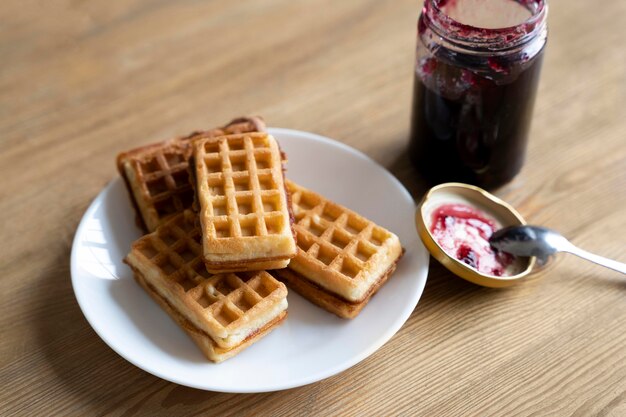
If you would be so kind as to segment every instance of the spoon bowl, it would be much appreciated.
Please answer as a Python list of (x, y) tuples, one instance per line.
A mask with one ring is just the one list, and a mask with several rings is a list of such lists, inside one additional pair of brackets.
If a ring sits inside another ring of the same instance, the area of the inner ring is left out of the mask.
[(489, 241), (492, 246), (499, 250), (519, 256), (536, 256), (542, 263), (546, 262), (548, 257), (568, 246), (569, 242), (563, 236), (552, 230), (544, 227), (525, 225), (527, 226), (511, 226), (503, 228), (495, 232), (491, 237)]
[(562, 235), (555, 231), (544, 227), (525, 225), (502, 228), (495, 232), (489, 240), (491, 246), (499, 250), (518, 256), (533, 256), (537, 258), (541, 264), (546, 263), (549, 257), (557, 252), (567, 252), (582, 258), (622, 273), (626, 274), (626, 264), (622, 263), (590, 253), (579, 248), (574, 245)]

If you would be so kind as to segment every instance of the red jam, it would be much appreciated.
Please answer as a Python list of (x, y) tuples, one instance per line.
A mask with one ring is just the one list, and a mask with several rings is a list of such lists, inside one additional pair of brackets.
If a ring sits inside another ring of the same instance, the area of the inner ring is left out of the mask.
[(496, 229), (495, 221), (487, 217), (479, 211), (469, 206), (462, 204), (444, 204), (436, 209), (432, 215), (431, 233), (439, 245), (450, 255), (480, 272), (496, 276), (505, 275), (506, 268), (513, 263), (514, 257), (506, 253), (494, 251), (489, 244), (489, 239)]

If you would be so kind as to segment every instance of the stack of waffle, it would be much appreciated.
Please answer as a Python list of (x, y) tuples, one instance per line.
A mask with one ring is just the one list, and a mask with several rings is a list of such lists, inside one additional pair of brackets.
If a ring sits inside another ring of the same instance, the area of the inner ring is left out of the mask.
[(403, 252), (397, 236), (354, 212), (284, 178), (283, 155), (276, 140), (266, 132), (262, 118), (237, 118), (225, 126), (125, 152), (118, 156), (117, 163), (137, 212), (138, 221), (148, 233), (135, 242), (124, 261), (132, 268), (136, 280), (146, 291), (191, 337), (210, 361), (219, 362), (231, 357), (267, 334), (284, 320), (287, 314), (287, 290), (283, 282), (310, 301), (343, 318), (354, 318), (390, 276)]
[(278, 278), (304, 297), (321, 307), (343, 318), (354, 318), (367, 303), (374, 293), (382, 286), (393, 272), (403, 251), (397, 236), (354, 212), (288, 180), (287, 185), (292, 199), (295, 218), (294, 228), (297, 234), (298, 253), (291, 261), (287, 268), (271, 272)]
[(255, 132), (265, 131), (265, 125), (262, 119), (257, 117), (235, 119), (225, 126), (216, 128), (206, 131), (194, 132), (188, 135), (141, 147), (119, 154), (117, 158), (117, 167), (127, 186), (132, 201), (138, 213), (138, 222), (146, 231), (151, 232), (160, 224), (169, 217), (190, 207), (194, 197), (192, 186), (189, 180), (188, 161), (191, 155), (191, 144), (195, 139), (216, 137), (238, 133)]
[(202, 232), (203, 253), (207, 269), (212, 273), (285, 268), (296, 254), (296, 244), (290, 221), (291, 215), (284, 183), (281, 153), (276, 141), (271, 135), (264, 133), (251, 133), (211, 138), (203, 138), (194, 141), (191, 163), (199, 209), (199, 218)]
[(173, 216), (151, 233), (134, 242), (125, 262), (131, 266), (136, 280), (148, 293), (194, 340), (210, 361), (219, 362), (231, 357), (272, 330), (286, 317), (287, 293), (286, 287), (264, 271), (237, 273), (211, 274), (206, 270), (202, 256), (201, 231), (197, 224), (195, 213), (188, 210)]

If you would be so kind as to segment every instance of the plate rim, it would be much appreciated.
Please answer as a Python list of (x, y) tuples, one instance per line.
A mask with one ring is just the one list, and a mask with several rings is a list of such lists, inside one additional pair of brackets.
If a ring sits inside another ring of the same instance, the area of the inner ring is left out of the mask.
[[(206, 391), (229, 393), (259, 393), (279, 391), (308, 385), (328, 378), (338, 374), (352, 367), (366, 359), (392, 339), (408, 320), (422, 297), (429, 271), (428, 253), (419, 239), (414, 243), (422, 245), (423, 265), (421, 270), (424, 277), (417, 291), (413, 292), (410, 302), (406, 303), (400, 314), (401, 319), (396, 321), (372, 343), (357, 355), (336, 365), (303, 377), (292, 379), (287, 383), (270, 383), (265, 385), (260, 389), (232, 389), (210, 384), (200, 384), (161, 372), (158, 367), (149, 368), (139, 363), (109, 342), (102, 334), (97, 323), (86, 313), (85, 300), (77, 289), (79, 277), (77, 255), (79, 239), (84, 233), (87, 221), (93, 217), (93, 213), (102, 203), (103, 196), (122, 180), (118, 177), (114, 177), (104, 186), (93, 199), (84, 213), (74, 235), (70, 257), (70, 269), (72, 288), (82, 314), (92, 328), (103, 342), (117, 354), (136, 367), (161, 379), (185, 386)], [(314, 133), (294, 129), (273, 127), (268, 129), (268, 133), (277, 136), (281, 134), (311, 138), (331, 146), (337, 146), (359, 158), (373, 164), (379, 168), (387, 178), (398, 185), (401, 192), (417, 206), (412, 196), (400, 181), (383, 166), (364, 153), (342, 142)], [(413, 249), (419, 257), (420, 247)]]

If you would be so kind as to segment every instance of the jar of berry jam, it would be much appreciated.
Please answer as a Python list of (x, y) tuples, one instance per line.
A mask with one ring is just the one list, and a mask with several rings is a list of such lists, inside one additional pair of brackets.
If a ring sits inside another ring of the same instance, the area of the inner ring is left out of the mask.
[(460, 181), (493, 188), (510, 181), (520, 170), (523, 164), (543, 55), (547, 37), (547, 5), (545, 0), (426, 0), (419, 19), (411, 130), (409, 150), (413, 163), (428, 180), (435, 182)]

